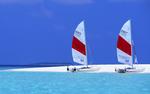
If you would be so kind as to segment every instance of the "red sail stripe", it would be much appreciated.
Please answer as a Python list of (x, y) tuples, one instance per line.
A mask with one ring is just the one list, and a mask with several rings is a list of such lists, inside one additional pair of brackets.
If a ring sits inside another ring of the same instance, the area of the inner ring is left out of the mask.
[(79, 40), (75, 37), (73, 36), (72, 48), (78, 51), (84, 55), (86, 55), (86, 49), (84, 44)]
[(118, 37), (117, 48), (118, 48), (122, 51), (131, 56), (131, 45), (124, 39), (120, 36)]

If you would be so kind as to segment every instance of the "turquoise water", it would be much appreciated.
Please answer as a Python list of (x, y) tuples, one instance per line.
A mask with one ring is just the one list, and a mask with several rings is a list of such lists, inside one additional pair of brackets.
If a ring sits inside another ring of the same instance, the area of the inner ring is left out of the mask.
[(150, 94), (150, 74), (120, 74), (114, 73), (110, 74), (102, 73), (76, 73), (44, 73), (40, 72), (35, 73), (29, 72), (0, 72), (0, 94)]

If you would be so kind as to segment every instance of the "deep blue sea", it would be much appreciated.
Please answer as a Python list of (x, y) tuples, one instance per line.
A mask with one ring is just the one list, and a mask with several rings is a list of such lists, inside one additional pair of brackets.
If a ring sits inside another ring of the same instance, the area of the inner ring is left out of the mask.
[(44, 72), (46, 73), (40, 72), (0, 72), (0, 94), (150, 94), (150, 74), (127, 74), (109, 73), (54, 73)]

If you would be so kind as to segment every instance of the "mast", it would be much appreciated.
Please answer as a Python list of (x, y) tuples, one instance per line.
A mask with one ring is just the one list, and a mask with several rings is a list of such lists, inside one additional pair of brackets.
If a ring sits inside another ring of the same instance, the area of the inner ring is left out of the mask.
[(131, 21), (130, 19), (130, 25), (129, 23), (130, 27), (129, 25), (131, 32), (131, 55), (132, 53), (131, 57), (132, 55), (132, 61), (131, 66), (133, 69), (133, 61), (134, 63), (133, 59), (134, 61), (133, 54), (134, 56), (133, 51), (133, 45), (132, 34)]
[[(87, 47), (86, 36), (86, 32), (85, 34), (85, 42), (86, 46), (85, 44), (86, 52), (86, 61), (85, 66), (89, 67), (88, 66), (88, 61), (87, 57), (88, 57), (87, 51)], [(85, 22), (83, 20), (84, 28), (84, 32), (85, 30)]]

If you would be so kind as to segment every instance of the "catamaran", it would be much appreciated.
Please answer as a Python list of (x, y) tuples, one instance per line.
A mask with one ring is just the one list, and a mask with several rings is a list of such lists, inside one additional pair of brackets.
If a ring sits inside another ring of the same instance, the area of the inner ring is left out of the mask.
[[(77, 27), (74, 33), (72, 43), (72, 55), (73, 61), (79, 64), (83, 65), (83, 67), (77, 68), (75, 67), (70, 70), (72, 71), (93, 71), (98, 69), (96, 68), (90, 67), (88, 66), (87, 51), (86, 38), (85, 34), (85, 30), (84, 21), (82, 21)], [(68, 69), (69, 71), (69, 68)]]
[(136, 52), (135, 54), (135, 49), (132, 38), (131, 33), (131, 20), (128, 20), (123, 26), (121, 29), (121, 30), (118, 37), (117, 46), (117, 54), (118, 62), (129, 65), (130, 67), (122, 69), (115, 69), (115, 71), (124, 73), (125, 72), (134, 72), (141, 71), (141, 69), (136, 69), (133, 65), (133, 64), (138, 62), (137, 59)]

